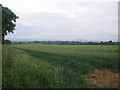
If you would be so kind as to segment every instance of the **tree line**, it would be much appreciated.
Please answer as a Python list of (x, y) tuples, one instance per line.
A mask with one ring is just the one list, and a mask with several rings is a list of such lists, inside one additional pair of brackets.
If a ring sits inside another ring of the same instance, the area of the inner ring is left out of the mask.
[(21, 42), (11, 42), (14, 44), (23, 44), (27, 43), (36, 44), (48, 44), (61, 45), (119, 45), (119, 42), (114, 42), (110, 40), (111, 41), (107, 41), (95, 42), (90, 41), (92, 42), (87, 42), (73, 41), (35, 41)]

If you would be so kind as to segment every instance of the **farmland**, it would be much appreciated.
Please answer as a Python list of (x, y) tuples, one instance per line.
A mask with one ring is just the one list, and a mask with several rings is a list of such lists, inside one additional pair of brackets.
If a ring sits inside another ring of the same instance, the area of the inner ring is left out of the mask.
[[(96, 70), (110, 70), (112, 74), (113, 73), (117, 74), (118, 72), (118, 46), (116, 45), (53, 45), (33, 44), (15, 44), (11, 45), (3, 45), (3, 87), (24, 88), (99, 88), (103, 86), (101, 86), (90, 83), (86, 81), (84, 76)], [(109, 85), (105, 87), (114, 87), (116, 86)]]

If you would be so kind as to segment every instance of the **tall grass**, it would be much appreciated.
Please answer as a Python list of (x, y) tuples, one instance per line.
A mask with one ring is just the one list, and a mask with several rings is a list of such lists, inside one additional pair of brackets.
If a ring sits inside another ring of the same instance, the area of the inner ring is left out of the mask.
[(87, 88), (98, 87), (95, 85), (87, 84), (87, 83), (84, 79), (83, 75), (88, 73), (91, 72), (97, 68), (98, 69), (109, 69), (115, 72), (117, 72), (118, 68), (118, 46), (106, 45), (57, 45), (50, 45), (30, 44), (17, 44), (19, 45), (14, 44), (16, 45), (7, 46), (3, 46), (3, 87), (19, 87), (23, 88), (28, 87), (37, 88), (35, 87), (42, 88), (69, 88)]
[(56, 78), (54, 77), (53, 72), (49, 67), (50, 67), (49, 63), (45, 63), (45, 62), (36, 60), (36, 58), (32, 57), (20, 50), (15, 49), (8, 46), (3, 46), (3, 88), (32, 88), (30, 87), (35, 88), (44, 88), (53, 87), (57, 87), (57, 84), (54, 79)]

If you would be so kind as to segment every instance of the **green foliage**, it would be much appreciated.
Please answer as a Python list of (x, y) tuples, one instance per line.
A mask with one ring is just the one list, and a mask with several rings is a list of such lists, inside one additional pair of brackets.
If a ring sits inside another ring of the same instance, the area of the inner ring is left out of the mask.
[[(3, 49), (3, 70), (4, 68), (3, 76), (3, 87), (25, 88), (29, 87), (30, 88), (37, 88), (35, 87), (42, 88), (91, 88), (101, 88), (97, 86), (92, 84), (87, 84), (87, 81), (85, 81), (83, 75), (84, 75), (91, 72), (96, 69), (110, 69), (114, 71), (118, 71), (117, 63), (118, 65), (118, 59), (116, 50), (118, 50), (117, 46), (113, 46), (95, 45), (90, 46), (86, 45), (81, 46), (75, 45), (70, 45), (72, 46), (66, 45), (50, 45), (30, 44), (14, 44), (16, 45), (4, 46)], [(91, 77), (94, 78), (96, 77)]]
[(40, 44), (46, 44), (59, 45), (119, 45), (119, 42), (106, 41), (102, 42), (104, 41), (98, 42), (93, 42), (95, 41), (91, 42), (87, 42), (75, 41), (28, 41), (26, 42), (13, 42), (17, 44), (18, 44), (22, 43), (21, 44), (27, 43)]
[(2, 7), (2, 38), (4, 41), (5, 35), (7, 35), (9, 33), (13, 33), (13, 30), (15, 30), (16, 23), (15, 25), (16, 19), (19, 17), (17, 16), (16, 15), (16, 14), (12, 12), (9, 8), (5, 7), (4, 8), (1, 4), (0, 7)]
[(54, 76), (53, 74), (53, 70), (52, 72), (49, 68), (49, 64), (41, 61), (42, 62), (37, 61), (36, 59), (29, 56), (27, 54), (20, 50), (14, 49), (9, 46), (5, 46), (4, 44), (3, 49), (3, 88), (32, 88), (30, 87), (35, 88), (44, 88), (57, 87), (57, 84), (54, 79), (56, 77), (52, 77)]
[(13, 43), (9, 40), (4, 40), (3, 38), (2, 43), (3, 44), (10, 44)]
[(85, 78), (96, 78), (96, 76), (88, 76)]

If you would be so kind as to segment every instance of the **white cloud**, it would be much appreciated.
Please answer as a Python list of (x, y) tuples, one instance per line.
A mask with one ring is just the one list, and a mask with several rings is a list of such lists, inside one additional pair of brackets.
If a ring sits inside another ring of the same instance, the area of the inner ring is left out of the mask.
[[(29, 39), (30, 37), (35, 39), (40, 38), (51, 38), (56, 39), (94, 39), (95, 36), (98, 39), (107, 39), (111, 38), (115, 39), (117, 28), (117, 14), (118, 16), (117, 9), (117, 2), (120, 0), (1, 0), (3, 5), (8, 7), (12, 10), (20, 17), (17, 23), (18, 27), (15, 28), (17, 29), (15, 33), (7, 37), (12, 38), (19, 38), (25, 39), (23, 38)], [(26, 33), (28, 33), (27, 37), (26, 38)], [(38, 32), (36, 36), (35, 29), (37, 33)], [(97, 36), (92, 35), (92, 33), (96, 35)], [(32, 35), (34, 37), (31, 37), (31, 33)], [(105, 34), (106, 37), (104, 37)], [(112, 35), (110, 34), (113, 33)], [(102, 35), (103, 32), (103, 36)]]
[(66, 15), (72, 18), (78, 18), (78, 16), (74, 13), (74, 9), (77, 12), (86, 13), (93, 12), (91, 13), (96, 12), (97, 12), (99, 11), (94, 8), (88, 7), (79, 7), (73, 4), (78, 3), (85, 2), (89, 3), (90, 2), (116, 2), (119, 0), (2, 0), (3, 5), (7, 6), (13, 10), (18, 13), (26, 13), (41, 12), (57, 13), (61, 13)]
[(51, 0), (6, 0), (8, 1), (3, 1), (3, 3), (6, 7), (7, 6), (13, 10), (18, 13), (27, 13), (42, 12), (57, 13), (61, 13), (73, 18), (77, 18), (78, 17), (74, 14), (66, 10), (59, 8), (61, 7), (59, 7), (55, 5), (63, 3), (59, 1), (61, 0), (55, 0), (57, 1)]
[(18, 24), (24, 26), (32, 26), (34, 24), (29, 22), (29, 21), (22, 20), (18, 20), (17, 23)]

